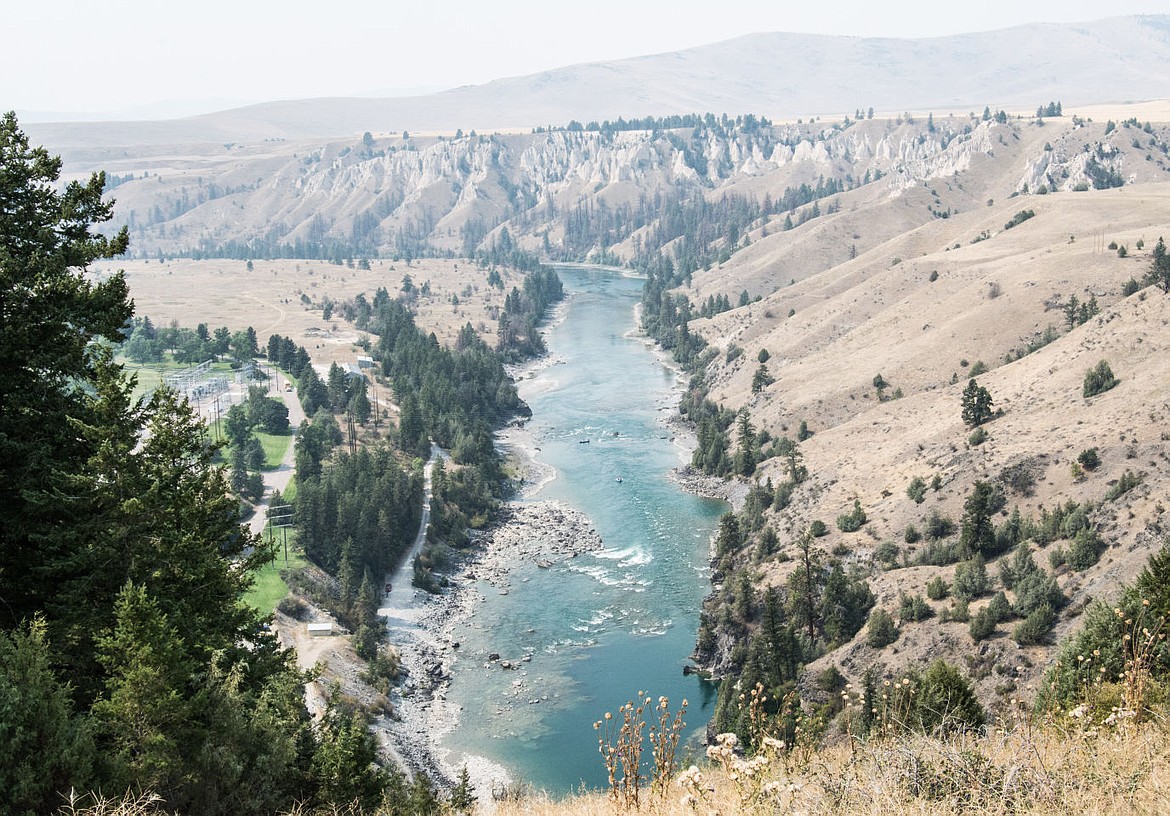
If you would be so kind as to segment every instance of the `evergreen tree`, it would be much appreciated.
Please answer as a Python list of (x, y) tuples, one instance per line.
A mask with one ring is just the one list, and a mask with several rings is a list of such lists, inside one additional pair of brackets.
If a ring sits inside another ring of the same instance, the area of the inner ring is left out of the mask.
[(975, 379), (971, 378), (962, 394), (961, 403), (962, 410), (961, 415), (963, 422), (969, 426), (974, 427), (984, 424), (992, 418), (992, 399), (987, 389), (978, 385)]
[(74, 787), (83, 788), (90, 783), (94, 753), (92, 738), (84, 722), (73, 714), (69, 687), (59, 680), (51, 668), (46, 624), (38, 618), (26, 628), (8, 635), (0, 631), (0, 812), (17, 814), (44, 810), (46, 805), (59, 803), (61, 794)]
[(1083, 385), (1083, 397), (1088, 398), (1103, 393), (1115, 387), (1119, 381), (1114, 374), (1107, 361), (1101, 359), (1095, 367), (1086, 373)]
[(942, 733), (965, 728), (980, 728), (985, 724), (986, 716), (969, 681), (956, 668), (940, 658), (934, 661), (923, 675), (915, 703), (916, 714), (921, 729), (927, 734)]
[(320, 725), (320, 745), (313, 757), (311, 773), (319, 794), (319, 804), (326, 805), (332, 802), (357, 803), (363, 808), (371, 810), (379, 805), (391, 781), (389, 775), (377, 764), (377, 744), (365, 718), (356, 712), (348, 714), (341, 709), (339, 701), (332, 699)]
[(1151, 556), (1150, 560), (1136, 581), (1135, 591), (1142, 599), (1149, 602), (1151, 611), (1154, 615), (1170, 619), (1170, 546), (1163, 546), (1159, 552)]
[(774, 587), (769, 587), (765, 592), (758, 635), (761, 639), (771, 686), (777, 688), (786, 683), (795, 681), (803, 659), (800, 643), (793, 628), (786, 617), (780, 592)]
[(114, 203), (103, 201), (104, 173), (57, 188), (62, 162), (41, 148), (31, 148), (11, 111), (0, 117), (0, 360), (0, 463), (0, 504), (5, 510), (0, 532), (0, 627), (13, 628), (32, 619), (55, 589), (43, 567), (53, 557), (39, 539), (40, 531), (69, 524), (85, 511), (86, 498), (63, 489), (71, 471), (93, 452), (90, 441), (76, 434), (76, 423), (91, 425), (96, 421), (82, 385), (96, 378), (91, 342), (103, 337), (118, 342), (132, 313), (124, 278), (119, 272), (96, 284), (84, 274), (90, 262), (123, 254), (129, 242), (124, 228), (112, 238), (101, 237), (92, 227), (110, 220)]
[(465, 764), (461, 769), (457, 782), (450, 795), (449, 806), (455, 813), (470, 814), (475, 808), (477, 799), (472, 786), (468, 769)]
[(347, 374), (343, 368), (335, 362), (330, 365), (327, 380), (327, 389), (329, 406), (334, 413), (342, 412), (348, 403), (350, 395)]
[(989, 482), (976, 481), (964, 505), (964, 513), (960, 523), (960, 544), (966, 557), (971, 557), (977, 554), (989, 555), (995, 551), (996, 537), (991, 515), (998, 509), (996, 500), (997, 496), (995, 489)]
[(798, 552), (797, 567), (790, 575), (788, 581), (789, 591), (789, 609), (792, 620), (807, 633), (809, 646), (815, 646), (821, 622), (820, 613), (821, 588), (820, 583), (820, 575), (822, 568), (820, 553), (812, 548), (814, 538), (811, 533), (805, 531), (799, 538), (797, 544)]
[(1146, 276), (1146, 283), (1156, 285), (1166, 293), (1170, 293), (1170, 256), (1167, 252), (1164, 240), (1160, 237), (1152, 252), (1152, 262)]
[(891, 615), (885, 609), (877, 608), (870, 617), (866, 638), (866, 642), (871, 648), (879, 649), (897, 640), (899, 636), (899, 631)]
[(299, 375), (300, 380), (298, 394), (303, 409), (306, 416), (313, 416), (320, 408), (329, 406), (330, 396), (327, 388), (311, 364), (306, 364)]
[(368, 382), (364, 377), (356, 381), (347, 409), (354, 417), (358, 423), (364, 426), (371, 419), (372, 407), (368, 395)]
[(186, 771), (182, 756), (183, 728), (189, 717), (189, 701), (184, 699), (184, 685), (193, 668), (182, 649), (178, 634), (158, 605), (147, 593), (144, 586), (127, 583), (118, 597), (114, 631), (99, 641), (99, 658), (108, 675), (105, 692), (92, 708), (106, 752), (103, 758), (108, 767), (106, 774), (117, 790), (138, 788), (156, 792), (165, 799), (173, 801)]
[(384, 630), (377, 617), (378, 597), (370, 571), (366, 569), (354, 605), (353, 616), (357, 625), (355, 632), (355, 651), (366, 660), (372, 659), (376, 651)]
[(983, 595), (988, 591), (990, 584), (985, 562), (982, 556), (977, 554), (972, 558), (957, 565), (954, 576), (953, 591), (955, 597), (960, 600), (971, 601)]
[[(761, 361), (758, 366), (753, 376), (751, 387), (751, 392), (755, 394), (759, 393), (774, 381), (773, 377), (770, 374), (764, 361)], [(763, 350), (760, 355), (764, 354)]]
[(751, 424), (749, 412), (744, 408), (739, 414), (738, 435), (739, 439), (735, 461), (736, 470), (740, 475), (749, 476), (754, 472), (756, 467), (757, 445), (756, 434)]
[(1013, 588), (1016, 598), (1013, 609), (1016, 614), (1023, 617), (1028, 617), (1042, 607), (1049, 607), (1050, 611), (1062, 608), (1067, 600), (1063, 592), (1059, 587), (1054, 576), (1047, 573), (1036, 564), (1033, 554), (1025, 541), (1018, 545), (1012, 564)]
[[(243, 597), (255, 568), (271, 558), (271, 551), (240, 526), (239, 509), (201, 421), (185, 400), (163, 388), (142, 404), (102, 338), (118, 342), (132, 311), (120, 273), (94, 284), (84, 273), (89, 262), (125, 251), (125, 231), (104, 239), (91, 230), (110, 216), (99, 175), (55, 189), (61, 162), (29, 147), (11, 114), (0, 119), (0, 350), (11, 363), (0, 368), (0, 502), (6, 511), (0, 534), (0, 741), (0, 780), (1, 810), (18, 794), (20, 811), (49, 812), (59, 806), (61, 792), (75, 786), (107, 791), (152, 790), (165, 797), (164, 809), (199, 814), (256, 814), (278, 812), (316, 793), (307, 770), (315, 745), (301, 694), (304, 679)], [(92, 732), (97, 759), (90, 774), (84, 739)], [(37, 785), (28, 785), (23, 773), (32, 766), (42, 771)], [(38, 716), (39, 737), (33, 744), (27, 717)], [(48, 667), (72, 683), (54, 686)], [(33, 622), (28, 637), (17, 629)]]

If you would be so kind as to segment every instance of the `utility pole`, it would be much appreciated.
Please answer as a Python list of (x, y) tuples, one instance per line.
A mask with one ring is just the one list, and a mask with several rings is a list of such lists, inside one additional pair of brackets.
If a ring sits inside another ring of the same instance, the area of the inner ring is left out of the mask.
[(293, 507), (290, 503), (285, 505), (270, 506), (267, 511), (268, 521), (267, 527), (269, 534), (269, 540), (272, 541), (274, 535), (273, 530), (278, 529), (282, 531), (282, 535), (284, 550), (284, 559), (286, 564), (288, 563), (287, 530), (292, 525)]

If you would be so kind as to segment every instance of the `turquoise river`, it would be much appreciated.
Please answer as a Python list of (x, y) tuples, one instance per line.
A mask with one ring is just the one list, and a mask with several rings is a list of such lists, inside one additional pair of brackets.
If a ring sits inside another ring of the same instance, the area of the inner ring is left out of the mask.
[[(668, 696), (672, 709), (684, 698), (689, 700), (688, 737), (702, 730), (712, 710), (713, 687), (682, 672), (694, 645), (701, 600), (709, 590), (709, 542), (726, 504), (689, 495), (667, 476), (689, 457), (664, 421), (677, 409), (678, 379), (634, 332), (634, 310), (643, 282), (601, 269), (567, 268), (559, 270), (568, 298), (564, 316), (546, 335), (551, 363), (520, 382), (520, 393), (534, 412), (527, 428), (539, 462), (556, 470), (554, 478), (524, 500), (562, 500), (587, 515), (604, 541), (604, 549), (541, 568), (532, 562), (518, 565), (506, 596), (484, 583), (477, 588), (485, 598), (459, 633), (462, 644), (448, 698), (462, 707), (460, 726), (446, 741), (453, 755), (479, 754), (505, 767), (511, 776), (557, 795), (607, 782), (593, 723), (642, 691), (654, 697)], [(505, 656), (532, 655), (519, 671), (505, 671), (482, 660), (491, 651)]]

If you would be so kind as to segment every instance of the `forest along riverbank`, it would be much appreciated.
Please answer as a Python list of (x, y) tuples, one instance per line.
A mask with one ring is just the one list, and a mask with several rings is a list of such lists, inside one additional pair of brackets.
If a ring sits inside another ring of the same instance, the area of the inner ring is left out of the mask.
[[(424, 774), (441, 787), (453, 784), (463, 766), (468, 767), (480, 803), (490, 803), (493, 788), (506, 785), (512, 780), (505, 768), (483, 756), (461, 755), (457, 766), (448, 761), (450, 751), (439, 744), (458, 727), (461, 707), (446, 700), (459, 643), (457, 632), (471, 617), (482, 596), (475, 588), (477, 581), (507, 594), (510, 574), (518, 562), (550, 564), (603, 546), (587, 517), (560, 501), (507, 504), (491, 529), (474, 536), (472, 555), (448, 576), (450, 587), (444, 594), (432, 595), (411, 586), (412, 557), (408, 557), (396, 572), (379, 614), (386, 619), (388, 639), (400, 655), (404, 681), (389, 692), (394, 711), (373, 723), (383, 750), (401, 767)], [(528, 456), (508, 456), (513, 466), (523, 473), (522, 483), (554, 477), (554, 471)], [(518, 381), (557, 362), (549, 354), (514, 368), (510, 373)], [(531, 655), (515, 655), (497, 660), (506, 671), (531, 660)], [(566, 304), (555, 306), (546, 324), (545, 331), (564, 320)], [(430, 501), (429, 463), (426, 502)]]

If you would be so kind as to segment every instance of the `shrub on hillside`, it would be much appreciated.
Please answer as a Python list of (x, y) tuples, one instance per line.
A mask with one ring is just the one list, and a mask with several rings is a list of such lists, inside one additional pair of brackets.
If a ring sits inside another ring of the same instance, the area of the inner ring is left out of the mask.
[(986, 723), (986, 716), (976, 697), (970, 682), (956, 668), (940, 658), (933, 662), (923, 676), (916, 706), (920, 725), (925, 733), (945, 733), (956, 730), (979, 729)]
[(282, 613), (291, 617), (296, 620), (301, 621), (306, 619), (308, 615), (308, 607), (303, 599), (295, 595), (289, 594), (279, 601), (276, 608)]
[(899, 600), (898, 617), (904, 622), (918, 622), (926, 620), (934, 616), (934, 611), (921, 595), (912, 596), (902, 593)]
[(925, 524), (925, 534), (928, 539), (935, 541), (948, 537), (955, 532), (955, 525), (952, 519), (936, 510), (932, 511)]
[(1079, 530), (1074, 537), (1068, 549), (1067, 558), (1067, 563), (1070, 568), (1076, 571), (1083, 571), (1097, 563), (1104, 549), (1104, 545), (1095, 530), (1087, 527)]
[(836, 524), (839, 530), (846, 533), (856, 532), (866, 523), (867, 517), (858, 500), (855, 498), (853, 508), (849, 513), (840, 515), (836, 518)]
[(977, 555), (975, 557), (961, 563), (956, 567), (953, 585), (953, 592), (956, 598), (967, 600), (973, 600), (987, 593), (990, 587), (990, 582), (983, 556)]
[(874, 560), (886, 569), (891, 569), (897, 566), (897, 561), (900, 554), (900, 548), (891, 541), (887, 540), (880, 543), (874, 550)]
[(1014, 627), (1011, 634), (1012, 639), (1020, 645), (1032, 645), (1040, 643), (1046, 639), (1056, 620), (1056, 614), (1050, 605), (1045, 604), (1036, 608), (1021, 622)]
[(968, 622), (970, 618), (968, 601), (958, 600), (948, 609), (943, 611), (939, 619), (945, 622), (950, 621), (962, 623)]
[(1111, 501), (1120, 497), (1120, 496), (1138, 486), (1143, 481), (1143, 476), (1128, 470), (1109, 488), (1105, 495), (1105, 499)]
[(978, 643), (990, 637), (995, 631), (996, 623), (994, 616), (990, 615), (986, 609), (978, 611), (975, 616), (970, 618), (969, 627), (969, 633), (973, 640)]
[(962, 551), (958, 540), (953, 538), (945, 541), (930, 541), (918, 552), (914, 560), (914, 565), (946, 566), (960, 561), (962, 557)]
[(1018, 546), (1009, 572), (1005, 567), (1000, 570), (1005, 577), (1010, 574), (1013, 578), (1012, 587), (1016, 596), (1013, 611), (1021, 617), (1027, 617), (1043, 606), (1047, 606), (1055, 610), (1063, 607), (1067, 600), (1057, 583), (1055, 577), (1047, 573), (1037, 565), (1031, 551), (1025, 542)]
[(998, 479), (1015, 493), (1025, 496), (1030, 496), (1034, 489), (1036, 478), (1031, 465), (1027, 462), (1021, 462), (1002, 468)]
[(910, 482), (906, 489), (906, 495), (916, 503), (921, 504), (925, 499), (927, 484), (921, 477), (915, 476)]
[(867, 627), (866, 642), (871, 648), (880, 649), (896, 641), (899, 635), (898, 629), (892, 616), (885, 609), (877, 608), (871, 615)]
[(1100, 460), (1096, 446), (1082, 451), (1078, 456), (1077, 463), (1086, 471), (1092, 471), (1100, 466)]
[(1101, 360), (1095, 367), (1086, 373), (1083, 385), (1083, 397), (1089, 398), (1105, 392), (1116, 386), (1119, 381), (1114, 375), (1107, 361)]
[(937, 601), (946, 598), (950, 590), (948, 583), (940, 576), (936, 576), (926, 583), (926, 593), (928, 598)]
[(990, 600), (986, 608), (987, 613), (998, 623), (1010, 620), (1012, 616), (1012, 609), (1005, 593), (1001, 590)]
[(1036, 213), (1030, 209), (1018, 211), (1004, 226), (1004, 230), (1008, 230), (1034, 217)]

